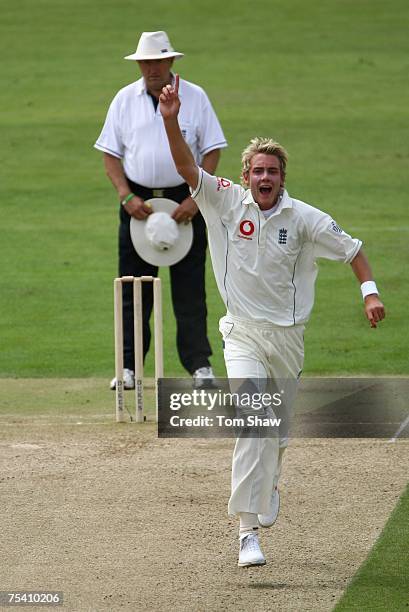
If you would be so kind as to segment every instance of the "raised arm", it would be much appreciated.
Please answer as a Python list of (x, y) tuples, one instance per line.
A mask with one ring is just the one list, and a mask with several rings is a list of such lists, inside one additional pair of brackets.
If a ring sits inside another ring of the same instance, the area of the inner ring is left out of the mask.
[(183, 137), (178, 122), (178, 115), (181, 103), (178, 95), (179, 81), (179, 75), (176, 73), (174, 86), (168, 85), (164, 87), (159, 99), (160, 110), (163, 118), (171, 152), (177, 171), (181, 175), (185, 181), (194, 191), (197, 187), (199, 174), (198, 168), (190, 149)]
[[(365, 309), (365, 313), (370, 323), (371, 327), (376, 328), (378, 322), (385, 318), (385, 311), (384, 306), (380, 300), (377, 293), (369, 293), (364, 297)], [(362, 284), (373, 280), (371, 269), (368, 261), (361, 248), (360, 250), (351, 263), (352, 270), (362, 286)]]

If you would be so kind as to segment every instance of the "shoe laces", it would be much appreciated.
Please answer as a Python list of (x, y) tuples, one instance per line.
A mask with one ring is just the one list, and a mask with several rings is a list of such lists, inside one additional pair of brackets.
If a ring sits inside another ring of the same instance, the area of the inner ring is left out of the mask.
[(241, 543), (241, 550), (245, 549), (251, 552), (258, 552), (259, 550), (258, 535), (256, 534), (249, 534), (242, 538)]

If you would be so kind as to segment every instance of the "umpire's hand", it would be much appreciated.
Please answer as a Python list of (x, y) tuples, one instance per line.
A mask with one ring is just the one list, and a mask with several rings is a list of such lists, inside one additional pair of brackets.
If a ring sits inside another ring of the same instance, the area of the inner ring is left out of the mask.
[(143, 220), (147, 218), (152, 212), (150, 204), (147, 204), (141, 197), (135, 196), (125, 204), (124, 207), (126, 211), (130, 216), (134, 217), (139, 220)]
[(198, 208), (196, 204), (192, 198), (189, 197), (182, 201), (172, 214), (172, 218), (178, 223), (185, 223), (185, 224), (189, 223), (192, 219), (198, 212)]

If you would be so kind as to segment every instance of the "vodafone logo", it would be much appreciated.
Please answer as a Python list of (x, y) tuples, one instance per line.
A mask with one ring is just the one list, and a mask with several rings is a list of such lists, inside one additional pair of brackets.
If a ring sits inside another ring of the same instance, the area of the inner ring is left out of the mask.
[(243, 220), (240, 224), (240, 231), (242, 235), (247, 237), (253, 234), (255, 230), (255, 228), (254, 223), (250, 220)]

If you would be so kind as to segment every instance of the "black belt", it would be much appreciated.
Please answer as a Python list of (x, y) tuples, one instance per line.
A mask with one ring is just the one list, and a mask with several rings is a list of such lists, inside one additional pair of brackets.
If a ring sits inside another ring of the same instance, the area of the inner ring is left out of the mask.
[(174, 187), (153, 188), (149, 188), (135, 183), (128, 179), (127, 179), (133, 193), (145, 200), (162, 197), (173, 200), (179, 203), (181, 202), (190, 195), (189, 187), (186, 182)]

